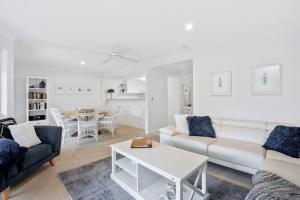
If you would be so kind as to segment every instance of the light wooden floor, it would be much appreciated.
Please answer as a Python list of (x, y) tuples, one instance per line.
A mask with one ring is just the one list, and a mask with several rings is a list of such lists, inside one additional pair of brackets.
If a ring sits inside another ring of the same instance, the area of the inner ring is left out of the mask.
[[(58, 177), (57, 173), (64, 171), (84, 165), (94, 161), (97, 161), (110, 155), (111, 153), (109, 145), (118, 142), (144, 135), (144, 130), (121, 125), (120, 124), (115, 138), (113, 140), (111, 136), (106, 136), (102, 138), (100, 143), (96, 144), (94, 140), (86, 139), (88, 140), (78, 145), (75, 140), (63, 145), (61, 155), (55, 159), (56, 163), (56, 167), (52, 167), (48, 164), (43, 165), (35, 174), (18, 184), (12, 187), (11, 200), (61, 200), (70, 199), (70, 198), (65, 188)], [(210, 164), (208, 169), (210, 174), (245, 187), (250, 187), (251, 176), (247, 174), (242, 173), (216, 165)], [(158, 140), (158, 136), (153, 135), (154, 139)]]

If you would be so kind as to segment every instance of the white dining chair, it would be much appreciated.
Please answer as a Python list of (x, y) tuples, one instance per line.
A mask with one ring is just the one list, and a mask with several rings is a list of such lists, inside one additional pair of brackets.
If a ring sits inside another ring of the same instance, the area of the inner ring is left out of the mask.
[(87, 106), (84, 106), (76, 108), (76, 112), (79, 113), (95, 113), (96, 112), (96, 108), (95, 107)]
[(105, 116), (99, 118), (98, 124), (101, 130), (102, 129), (107, 129), (111, 132), (113, 137), (115, 137), (115, 131), (117, 127), (117, 120), (120, 110), (121, 107), (119, 106), (117, 107), (111, 107), (101, 108), (102, 110), (106, 112)]
[(71, 137), (72, 134), (77, 132), (78, 130), (78, 125), (77, 121), (75, 121), (67, 117), (64, 117), (62, 116), (60, 111), (56, 108), (49, 108), (49, 111), (55, 122), (57, 126), (61, 126), (63, 130), (62, 133), (62, 142), (64, 143), (66, 138), (69, 137)]
[(98, 114), (97, 114), (94, 112), (77, 112), (78, 128), (78, 144), (80, 144), (80, 139), (85, 137), (87, 136), (91, 136), (95, 138), (98, 144), (98, 123), (97, 125), (98, 119)]

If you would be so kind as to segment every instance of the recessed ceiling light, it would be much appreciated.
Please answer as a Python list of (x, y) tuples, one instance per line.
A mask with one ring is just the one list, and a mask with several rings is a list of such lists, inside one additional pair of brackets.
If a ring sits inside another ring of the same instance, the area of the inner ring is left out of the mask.
[(187, 23), (185, 26), (185, 30), (188, 31), (189, 31), (193, 30), (194, 26), (193, 27), (193, 23)]
[(86, 65), (86, 62), (85, 61), (81, 61), (80, 64), (81, 65)]
[(142, 81), (146, 81), (146, 77), (142, 76), (144, 77), (142, 77), (135, 78)]

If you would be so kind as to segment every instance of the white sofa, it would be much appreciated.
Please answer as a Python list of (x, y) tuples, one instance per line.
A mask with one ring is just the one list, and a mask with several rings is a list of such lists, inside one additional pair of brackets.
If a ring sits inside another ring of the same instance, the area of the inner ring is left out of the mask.
[[(189, 136), (187, 123), (186, 120), (187, 115), (175, 115), (176, 126), (168, 126), (160, 129), (160, 142), (190, 151), (209, 156), (209, 161), (228, 167), (232, 168), (252, 174), (261, 169), (274, 172), (300, 186), (300, 159), (293, 158), (274, 151), (266, 151), (262, 146), (277, 123), (231, 119), (212, 118), (213, 126), (216, 133), (216, 138), (212, 138), (195, 136)], [(284, 125), (292, 125), (290, 124), (281, 124)]]

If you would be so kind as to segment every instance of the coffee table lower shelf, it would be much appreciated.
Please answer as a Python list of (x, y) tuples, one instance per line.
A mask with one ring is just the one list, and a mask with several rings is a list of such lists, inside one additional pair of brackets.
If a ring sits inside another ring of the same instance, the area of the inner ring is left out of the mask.
[[(141, 165), (137, 162), (128, 158), (129, 157), (124, 157), (117, 159), (117, 152), (113, 151), (112, 154), (112, 171), (111, 178), (126, 191), (132, 196), (136, 199), (141, 200), (161, 200), (163, 195), (167, 190), (167, 184), (172, 181), (157, 173)], [(192, 187), (188, 187), (188, 184), (182, 184), (182, 199), (186, 200), (190, 198), (192, 191), (193, 193)], [(193, 200), (204, 199), (208, 198), (208, 195), (206, 196), (201, 195), (202, 192), (196, 191), (194, 195)]]

